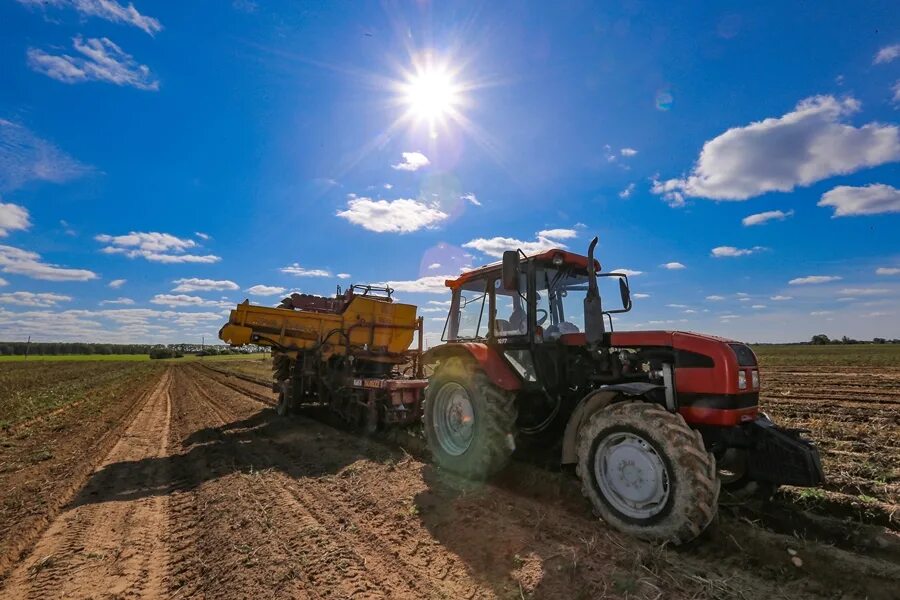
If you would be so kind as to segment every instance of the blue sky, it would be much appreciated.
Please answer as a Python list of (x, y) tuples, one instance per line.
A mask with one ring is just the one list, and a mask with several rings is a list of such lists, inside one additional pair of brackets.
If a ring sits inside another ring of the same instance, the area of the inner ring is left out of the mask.
[(595, 234), (604, 270), (628, 269), (636, 306), (616, 327), (702, 331), (752, 341), (794, 341), (816, 334), (900, 337), (900, 25), (895, 2), (821, 2), (790, 11), (785, 3), (560, 2), (404, 3), (164, 2), (97, 0), (4, 0), (0, 13), (0, 339), (176, 342), (214, 339), (229, 306), (244, 299), (272, 305), (288, 290), (327, 294), (348, 283), (391, 282), (401, 300), (422, 305), (432, 342), (443, 326), (444, 277), (493, 260), (504, 249), (562, 246), (582, 253)]

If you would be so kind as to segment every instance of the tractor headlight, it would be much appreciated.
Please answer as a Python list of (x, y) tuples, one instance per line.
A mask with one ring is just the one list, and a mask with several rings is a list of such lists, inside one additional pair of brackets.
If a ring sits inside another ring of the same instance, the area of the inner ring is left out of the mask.
[(742, 369), (738, 371), (738, 387), (741, 391), (747, 389), (747, 379), (745, 370)]
[(561, 266), (564, 262), (564, 256), (561, 254), (555, 254), (552, 259), (552, 264), (557, 267)]
[(758, 370), (754, 369), (751, 373), (751, 384), (753, 389), (759, 389), (760, 385), (760, 379)]

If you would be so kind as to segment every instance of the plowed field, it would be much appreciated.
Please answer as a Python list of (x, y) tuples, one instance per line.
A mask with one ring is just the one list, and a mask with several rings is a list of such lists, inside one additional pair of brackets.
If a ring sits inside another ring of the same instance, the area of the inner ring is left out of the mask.
[[(5, 529), (0, 540), (0, 596), (12, 598), (130, 598), (135, 597), (284, 598), (760, 598), (849, 597), (894, 598), (900, 582), (900, 549), (893, 528), (863, 521), (842, 534), (827, 511), (807, 513), (785, 501), (778, 507), (793, 517), (724, 509), (719, 527), (687, 548), (658, 548), (618, 534), (593, 517), (572, 476), (517, 462), (491, 484), (474, 485), (443, 474), (426, 463), (413, 438), (390, 441), (360, 437), (303, 414), (282, 420), (273, 413), (271, 393), (263, 386), (194, 364), (181, 364), (146, 373), (103, 410), (104, 431), (90, 430), (72, 402), (54, 408), (54, 418), (65, 426), (54, 439), (50, 430), (43, 442), (78, 447), (64, 473), (40, 470), (50, 462), (18, 463), (0, 475), (5, 504), (7, 484), (47, 479), (40, 519), (28, 519), (37, 498), (20, 497), (5, 508), (5, 523), (25, 523)], [(886, 489), (877, 501), (887, 506), (896, 502), (896, 490)], [(790, 528), (813, 522), (799, 538)], [(781, 411), (778, 393), (772, 395), (771, 412)], [(11, 441), (18, 430), (15, 425), (0, 432)], [(20, 447), (3, 447), (11, 456)], [(855, 485), (850, 471), (845, 486)]]

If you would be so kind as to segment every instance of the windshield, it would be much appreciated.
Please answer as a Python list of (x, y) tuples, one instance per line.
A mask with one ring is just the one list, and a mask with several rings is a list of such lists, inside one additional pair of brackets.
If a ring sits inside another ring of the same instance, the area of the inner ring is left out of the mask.
[(544, 328), (544, 337), (551, 339), (563, 334), (583, 332), (584, 320), (583, 301), (588, 288), (588, 278), (586, 273), (568, 269), (546, 268), (537, 268), (536, 273), (536, 302), (537, 312), (536, 319), (537, 325)]

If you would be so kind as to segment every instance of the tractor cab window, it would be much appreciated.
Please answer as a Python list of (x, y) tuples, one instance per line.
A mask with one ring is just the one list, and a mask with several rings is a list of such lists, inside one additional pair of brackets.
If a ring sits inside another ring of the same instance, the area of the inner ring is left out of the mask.
[(454, 292), (449, 323), (449, 330), (447, 339), (480, 339), (487, 337), (488, 325), (488, 310), (489, 304), (486, 291), (486, 280), (480, 279), (467, 282)]
[(584, 324), (583, 302), (587, 291), (588, 279), (586, 272), (567, 268), (540, 267), (536, 268), (536, 323), (543, 331), (543, 338), (549, 340), (557, 339), (563, 334), (584, 332)]
[(522, 291), (527, 287), (526, 276), (523, 272), (520, 277), (519, 290), (504, 290), (499, 279), (495, 280), (495, 305), (494, 336), (499, 337), (505, 337), (526, 335), (528, 331), (527, 322), (527, 303)]

